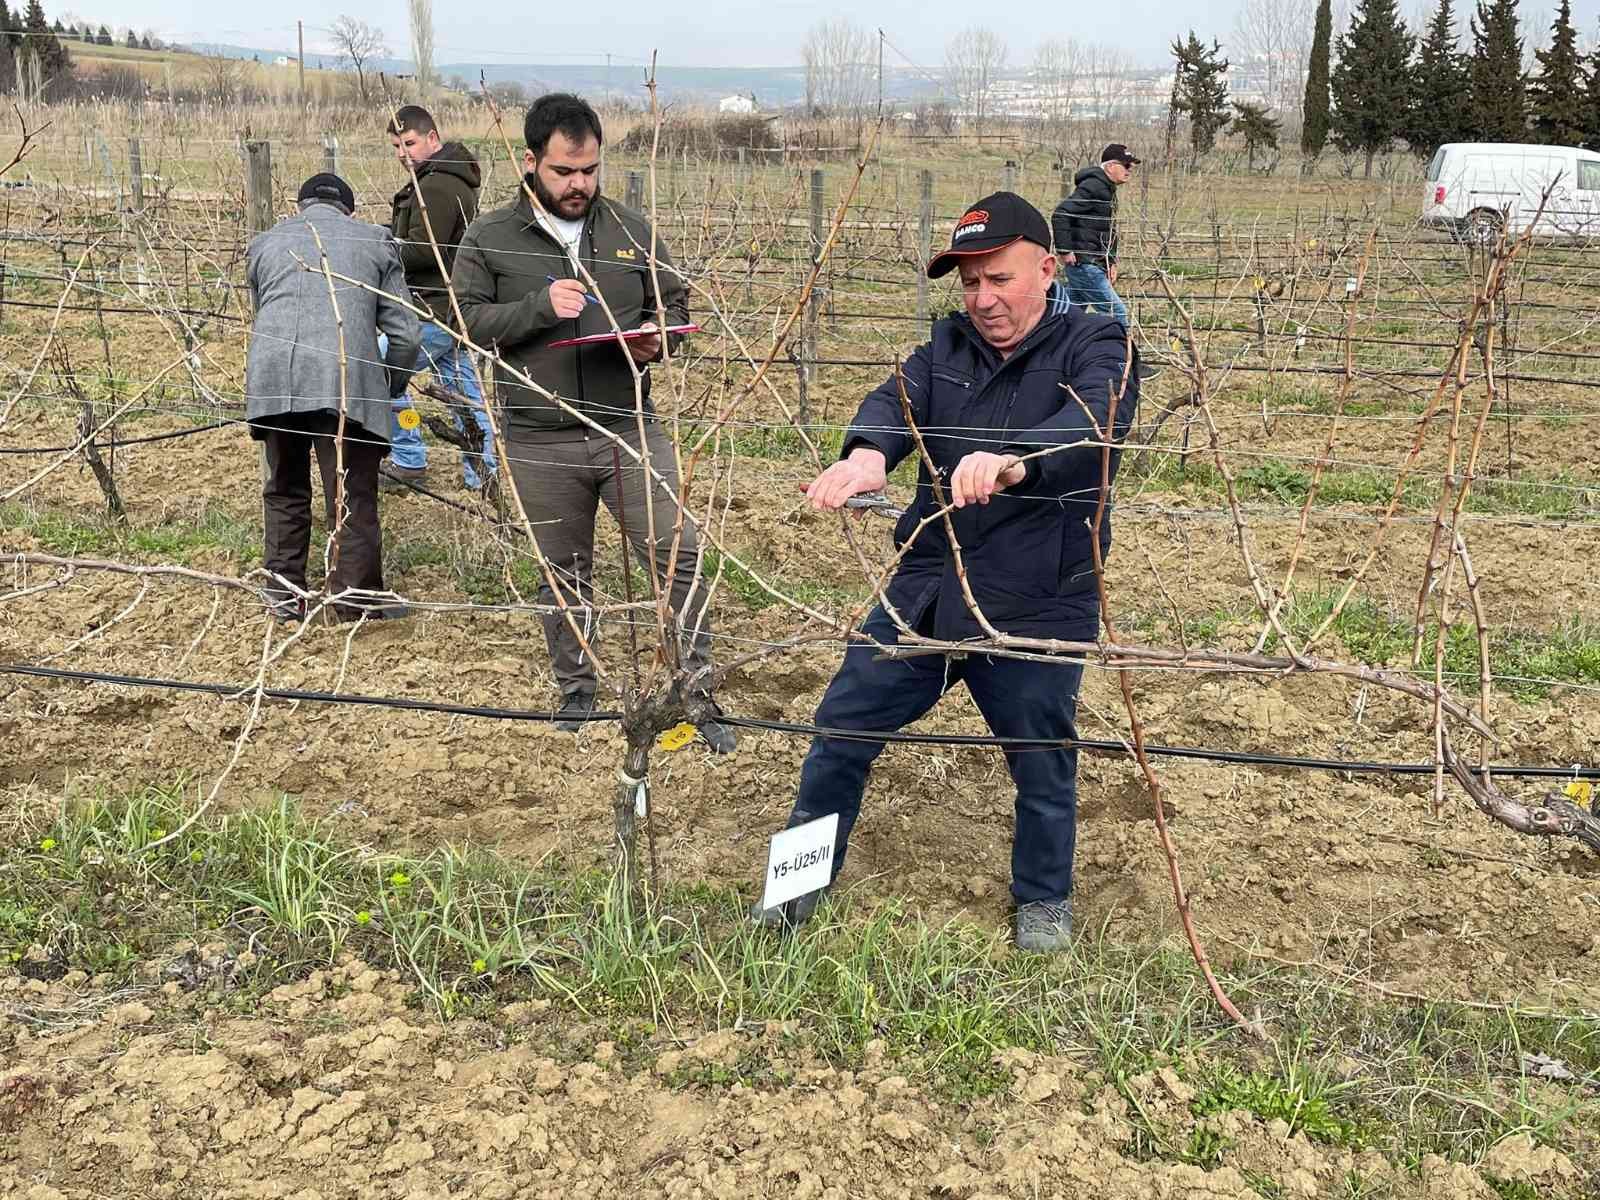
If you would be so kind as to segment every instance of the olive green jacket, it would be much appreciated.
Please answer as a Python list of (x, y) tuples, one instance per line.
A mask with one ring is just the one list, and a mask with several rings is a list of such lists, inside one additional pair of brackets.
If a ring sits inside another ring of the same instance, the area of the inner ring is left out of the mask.
[[(608, 331), (611, 327), (599, 303), (587, 303), (577, 319), (558, 319), (549, 301), (550, 278), (578, 277), (561, 244), (537, 222), (525, 192), (515, 205), (481, 215), (466, 231), (454, 266), (453, 283), (471, 338), (596, 422), (613, 428), (633, 419), (635, 394), (625, 350), (615, 342), (552, 349), (553, 341)], [(635, 328), (647, 321), (660, 323), (650, 267), (651, 228), (644, 217), (601, 194), (592, 207), (577, 250), (622, 330)], [(496, 392), (510, 438), (560, 440), (581, 436), (582, 422), (517, 381), (497, 363)], [(668, 326), (688, 322), (688, 292), (662, 244), (655, 249), (661, 303)], [(648, 409), (649, 372), (643, 381)]]

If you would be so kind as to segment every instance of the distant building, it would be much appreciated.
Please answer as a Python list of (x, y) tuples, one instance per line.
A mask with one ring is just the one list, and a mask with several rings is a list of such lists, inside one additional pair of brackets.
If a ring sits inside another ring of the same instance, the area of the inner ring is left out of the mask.
[(751, 114), (757, 111), (757, 105), (753, 95), (732, 95), (722, 98), (719, 102), (718, 109), (719, 113), (728, 114)]
[(273, 66), (284, 67), (294, 66), (298, 64), (298, 60), (295, 56), (280, 55), (273, 58)]

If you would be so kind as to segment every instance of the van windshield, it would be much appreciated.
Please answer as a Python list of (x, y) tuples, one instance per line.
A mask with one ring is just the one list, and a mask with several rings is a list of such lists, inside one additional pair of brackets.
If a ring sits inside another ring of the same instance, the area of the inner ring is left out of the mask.
[(1437, 182), (1441, 174), (1445, 156), (1445, 149), (1441, 146), (1435, 153), (1430, 163), (1426, 177), (1429, 182)]

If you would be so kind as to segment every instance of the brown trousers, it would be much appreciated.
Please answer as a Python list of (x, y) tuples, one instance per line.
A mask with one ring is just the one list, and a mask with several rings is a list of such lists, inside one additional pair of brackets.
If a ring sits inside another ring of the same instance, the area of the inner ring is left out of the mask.
[[(347, 422), (343, 448), (345, 515), (341, 526), (334, 508), (338, 485), (337, 412), (315, 412), (277, 418), (275, 424), (258, 424), (252, 428), (263, 439), (267, 468), (263, 491), (264, 513), (264, 568), (298, 587), (306, 588), (306, 567), (312, 529), (310, 459), (316, 454), (329, 528), (336, 532), (330, 547), (327, 591), (334, 595), (347, 588), (384, 591), (378, 500), (378, 468), (388, 446), (357, 425)], [(336, 613), (343, 618), (359, 616), (364, 606), (337, 605)]]
[[(671, 610), (678, 616), (679, 661), (692, 672), (708, 664), (711, 627), (705, 602), (710, 580), (703, 574), (694, 593), (693, 611), (684, 612), (695, 577), (698, 541), (692, 520), (685, 520), (675, 562), (670, 555), (679, 508), (659, 482), (654, 491), (655, 545), (650, 544), (645, 470), (600, 434), (565, 430), (559, 442), (512, 432), (504, 453), (540, 549), (554, 571), (567, 604), (588, 605), (593, 597), (591, 582), (596, 514), (601, 501), (625, 528), (632, 548), (644, 566), (668, 587)], [(565, 615), (558, 613), (542, 618), (555, 674), (564, 696), (594, 693), (597, 677)], [(673, 446), (653, 420), (646, 427), (652, 466), (676, 493), (678, 486)], [(657, 626), (652, 612), (636, 609), (625, 618), (636, 623), (641, 647), (657, 643)], [(572, 614), (592, 649), (600, 632), (592, 617), (579, 610)], [(635, 579), (634, 599), (648, 601), (652, 593), (648, 580)], [(619, 433), (630, 446), (638, 447), (638, 429), (631, 423)], [(541, 604), (556, 604), (554, 593), (544, 581), (537, 597)]]

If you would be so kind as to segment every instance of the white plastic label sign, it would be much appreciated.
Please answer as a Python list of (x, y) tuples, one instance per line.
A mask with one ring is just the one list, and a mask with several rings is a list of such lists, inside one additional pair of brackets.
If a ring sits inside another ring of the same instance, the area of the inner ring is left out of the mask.
[(835, 813), (779, 833), (772, 837), (762, 907), (769, 909), (828, 885), (831, 880), (839, 816)]

